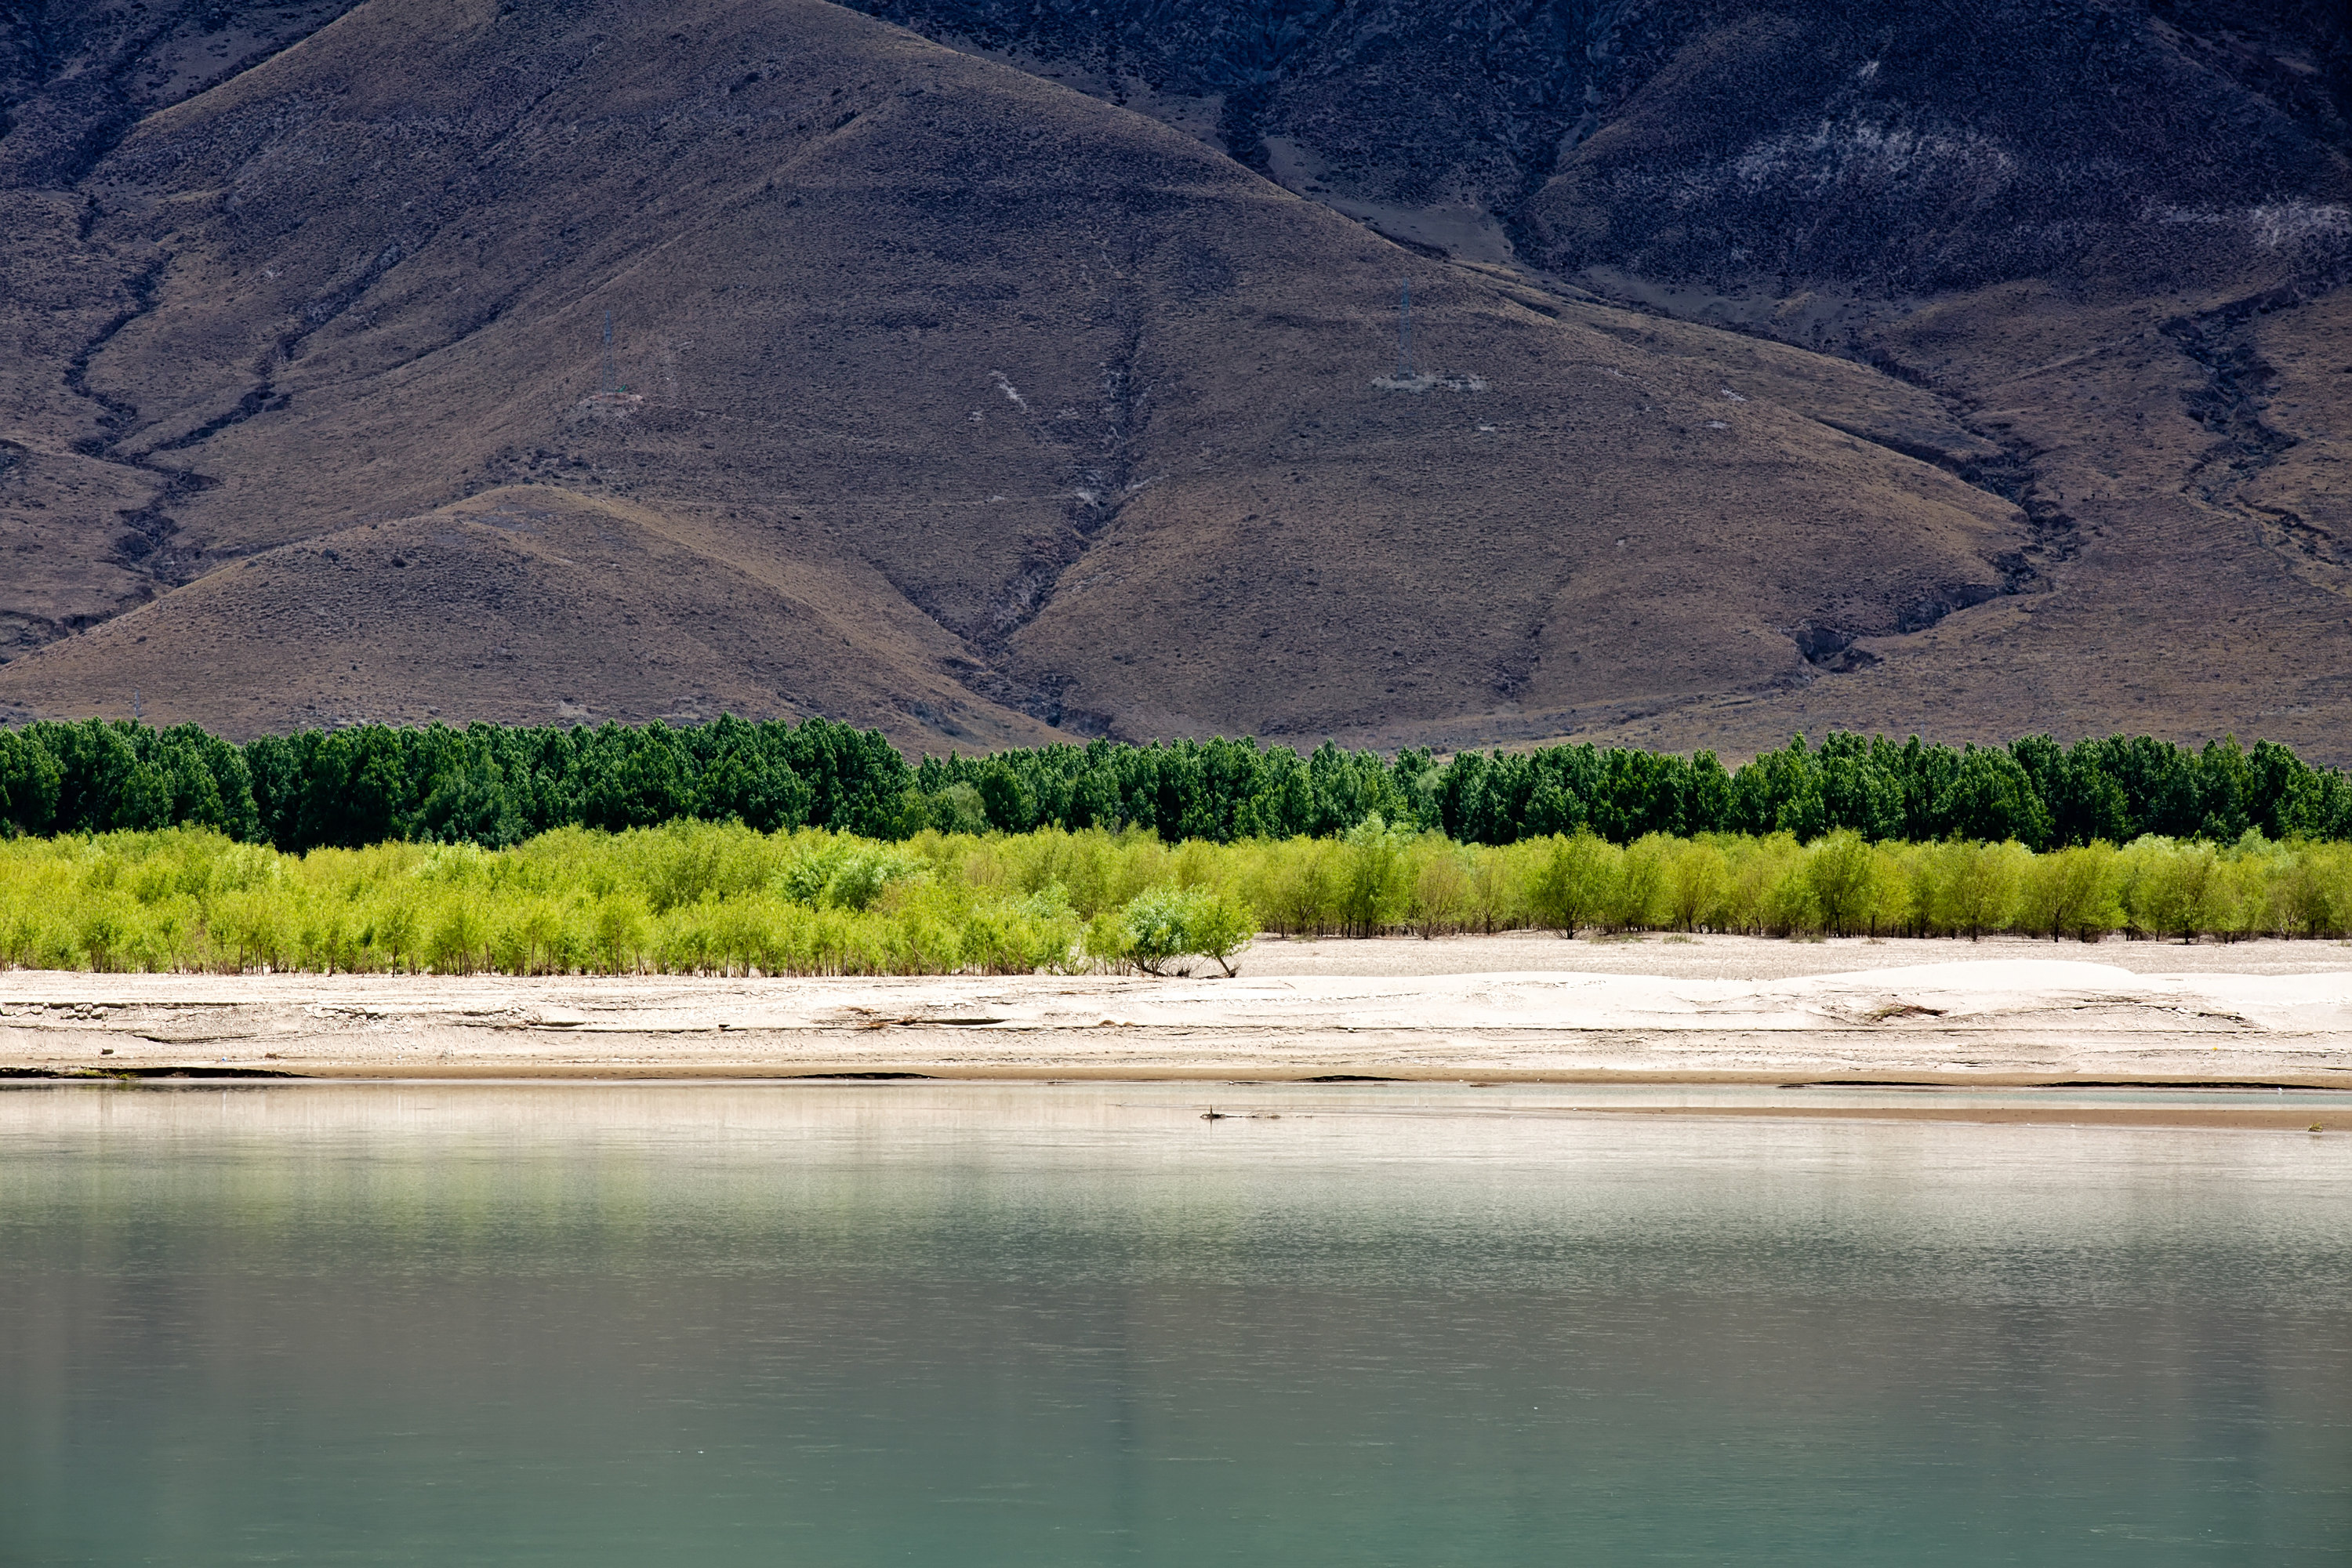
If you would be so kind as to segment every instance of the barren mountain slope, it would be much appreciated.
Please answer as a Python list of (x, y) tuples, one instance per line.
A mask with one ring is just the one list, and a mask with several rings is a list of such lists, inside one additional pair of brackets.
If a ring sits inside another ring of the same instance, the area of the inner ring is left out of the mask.
[(1882, 662), (1822, 677), (1800, 689), (1733, 694), (1667, 709), (1627, 725), (1601, 716), (1591, 733), (1685, 746), (1696, 736), (1736, 752), (1772, 743), (1794, 730), (1931, 728), (1956, 738), (2002, 740), (2026, 726), (2068, 734), (2126, 729), (2197, 740), (2229, 732), (2281, 739), (2332, 762), (2352, 758), (2352, 588), (2343, 504), (2344, 439), (2352, 429), (2352, 290), (2340, 289), (2272, 314), (2228, 309), (2188, 323), (2142, 305), (2090, 309), (2040, 285), (2011, 285), (1918, 310), (1885, 331), (1895, 353), (1931, 367), (1965, 353), (1973, 374), (1936, 381), (1975, 425), (2030, 453), (2033, 482), (2024, 493), (2050, 563), (2032, 593), (1990, 601), (1913, 638), (1856, 644)]
[(1387, 732), (1459, 743), (1572, 733), (1743, 750), (1840, 722), (1992, 740), (2044, 726), (2066, 734), (2128, 726), (2193, 740), (2236, 728), (2347, 758), (2341, 668), (2352, 648), (2334, 463), (2352, 431), (2352, 407), (2315, 389), (2338, 335), (2352, 250), (2352, 15), (2337, 5), (2200, 0), (1878, 0), (1831, 6), (1817, 0), (1543, 0), (1529, 5), (1291, 0), (1283, 5), (1013, 5), (992, 0), (880, 0), (881, 13), (1167, 118), (1307, 195), (1421, 248), (1519, 268), (1531, 284), (1800, 343), (1888, 369), (2003, 455), (1974, 470), (2024, 505), (2040, 548), (2021, 587), (1914, 636), (1835, 646), (1797, 680), (1722, 690), (1691, 702), (1585, 701)]
[(153, 594), (158, 573), (148, 534), (166, 477), (90, 458), (82, 448), (100, 440), (104, 408), (78, 386), (78, 356), (140, 303), (152, 258), (141, 248), (88, 242), (99, 209), (75, 184), (144, 113), (181, 101), (265, 59), (349, 8), (355, 0), (290, 0), (265, 5), (223, 0), (27, 0), (0, 10), (0, 546), (12, 570), (0, 595), (0, 658), (96, 622)]
[[(77, 195), (13, 192), (56, 220), (26, 237), (7, 327), (53, 381), (24, 395), (0, 499), (19, 560), (80, 553), (89, 571), (9, 590), (29, 637), (68, 595), (155, 602), (5, 666), (0, 697), (30, 710), (193, 718), (239, 733), (321, 719), (835, 712), (926, 745), (1103, 732), (1425, 733), (1585, 709), (1619, 713), (1810, 679), (1863, 637), (1904, 637), (2038, 579), (2034, 529), (1991, 489), (2003, 455), (1919, 391), (1857, 365), (1532, 289), (1506, 272), (1433, 267), (1154, 121), (814, 1), (574, 7), (373, 0), (223, 86), (149, 117), (80, 181)], [(1416, 375), (1396, 382), (1395, 289), (1414, 276)], [(606, 313), (619, 391), (599, 392)]]
[(539, 486), (504, 487), (421, 516), (363, 523), (257, 553), (58, 647), (54, 679), (88, 682), (113, 709), (137, 695), (150, 717), (197, 711), (213, 726), (241, 735), (298, 723), (332, 725), (360, 716), (415, 724), (495, 716), (551, 722), (599, 714), (696, 722), (721, 713), (820, 712), (865, 726), (906, 727), (909, 716), (978, 745), (1031, 744), (1048, 735), (1042, 725), (975, 699), (939, 670), (954, 644), (877, 582), (821, 566), (755, 557), (736, 561), (711, 548), (702, 517), (684, 508), (665, 513)]

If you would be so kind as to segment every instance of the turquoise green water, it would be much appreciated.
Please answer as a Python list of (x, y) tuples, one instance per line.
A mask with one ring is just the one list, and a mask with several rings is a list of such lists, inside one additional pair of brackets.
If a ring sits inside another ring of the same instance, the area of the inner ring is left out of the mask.
[(1360, 1088), (1231, 1090), (1223, 1109), (1269, 1114), (1206, 1122), (1198, 1089), (899, 1086), (35, 1088), (0, 1091), (0, 1563), (1080, 1564), (2339, 1563), (2352, 1558), (2352, 1138), (2288, 1133), (1580, 1115), (1553, 1093)]

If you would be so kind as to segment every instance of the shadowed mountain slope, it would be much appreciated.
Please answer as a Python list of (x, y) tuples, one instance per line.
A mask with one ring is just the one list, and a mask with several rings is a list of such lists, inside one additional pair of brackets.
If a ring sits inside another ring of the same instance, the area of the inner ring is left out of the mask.
[(351, 9), (355, 0), (16, 0), (0, 14), (0, 188), (63, 188), (70, 186), (142, 117), (194, 95), (254, 66)]
[(1468, 226), (1478, 215), (1519, 240), (1521, 260), (1567, 274), (1587, 267), (1621, 268), (1651, 281), (1748, 279), (1865, 290), (1943, 290), (2030, 276), (2169, 284), (2189, 269), (2235, 279), (2256, 253), (2352, 239), (2333, 208), (2352, 196), (2352, 16), (2321, 0), (1867, 0), (1830, 5), (1822, 0), (1293, 0), (1164, 5), (1158, 0), (860, 0), (861, 6), (969, 47), (988, 48), (1195, 128), (1239, 160), (1402, 234), (1480, 249)]
[[(22, 555), (81, 561), (87, 630), (0, 669), (0, 698), (44, 712), (145, 710), (244, 733), (305, 721), (828, 712), (932, 746), (1103, 732), (1408, 735), (1570, 711), (1617, 715), (1808, 680), (1865, 637), (1901, 638), (2037, 581), (2035, 530), (1996, 486), (2003, 452), (1919, 391), (1853, 363), (1536, 290), (1507, 271), (1433, 267), (1153, 121), (817, 3), (552, 7), (375, 0), (215, 89), (147, 117), (68, 192), (12, 193), (55, 220), (15, 241), (47, 295), (9, 301), (30, 368), (5, 499)], [(1396, 379), (1394, 296), (1415, 275), (1416, 375)], [(32, 641), (64, 595), (65, 571), (10, 604)], [(609, 312), (617, 390), (602, 389), (601, 337)]]

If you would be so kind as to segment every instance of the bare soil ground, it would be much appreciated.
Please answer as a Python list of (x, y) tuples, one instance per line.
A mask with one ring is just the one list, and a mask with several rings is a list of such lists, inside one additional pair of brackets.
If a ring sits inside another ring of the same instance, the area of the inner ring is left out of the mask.
[(404, 1078), (887, 1077), (1299, 1080), (1360, 1078), (1464, 1081), (2265, 1084), (2352, 1088), (2352, 965), (2337, 945), (2258, 942), (2222, 947), (2003, 943), (1776, 943), (1726, 938), (1615, 943), (1475, 937), (1434, 942), (1263, 942), (1235, 980), (1044, 976), (840, 979), (158, 976), (19, 972), (0, 977), (0, 1071), (14, 1076), (226, 1074)]

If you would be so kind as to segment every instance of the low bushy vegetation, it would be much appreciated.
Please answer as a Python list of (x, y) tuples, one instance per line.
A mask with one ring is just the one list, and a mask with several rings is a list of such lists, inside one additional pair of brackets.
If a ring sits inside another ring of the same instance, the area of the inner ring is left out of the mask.
[(1706, 931), (1773, 935), (1888, 935), (1978, 938), (1993, 932), (2091, 941), (2118, 932), (2147, 938), (2336, 937), (2352, 932), (2352, 845), (2272, 841), (2251, 830), (2231, 845), (2147, 836), (2119, 848), (2104, 841), (2035, 853), (2014, 842), (1872, 843), (1845, 828), (1801, 844), (1793, 834), (1647, 836), (1622, 847), (1587, 831), (1499, 847), (1465, 846), (1435, 834), (1402, 834), (1372, 820), (1338, 839), (1234, 846), (1229, 877), (1268, 929), (1291, 933), (1455, 932), (1532, 929), (1562, 932)]
[(1486, 847), (1370, 817), (1336, 837), (1168, 844), (1149, 830), (1048, 827), (1020, 835), (918, 832), (902, 839), (685, 821), (615, 833), (566, 826), (508, 848), (400, 842), (291, 855), (198, 827), (0, 843), (0, 960), (16, 966), (115, 971), (813, 974), (1234, 970), (1252, 935), (1662, 931), (1977, 937), (2004, 931), (2052, 938), (2341, 937), (2352, 931), (2352, 846), (2244, 835), (2228, 844), (2146, 836), (2118, 848), (2103, 840), (2037, 854), (2014, 842), (1873, 843), (1845, 828), (1801, 843), (1794, 833), (1645, 836), (1622, 847), (1587, 830)]
[(1211, 864), (1141, 832), (982, 837), (926, 832), (895, 842), (808, 829), (764, 835), (738, 824), (679, 823), (618, 833), (564, 827), (506, 850), (400, 842), (292, 856), (200, 827), (0, 843), (0, 960), (16, 966), (131, 971), (509, 973), (898, 974), (1090, 970), (1171, 973), (1206, 960), (1233, 973), (1234, 955), (1258, 927)]

